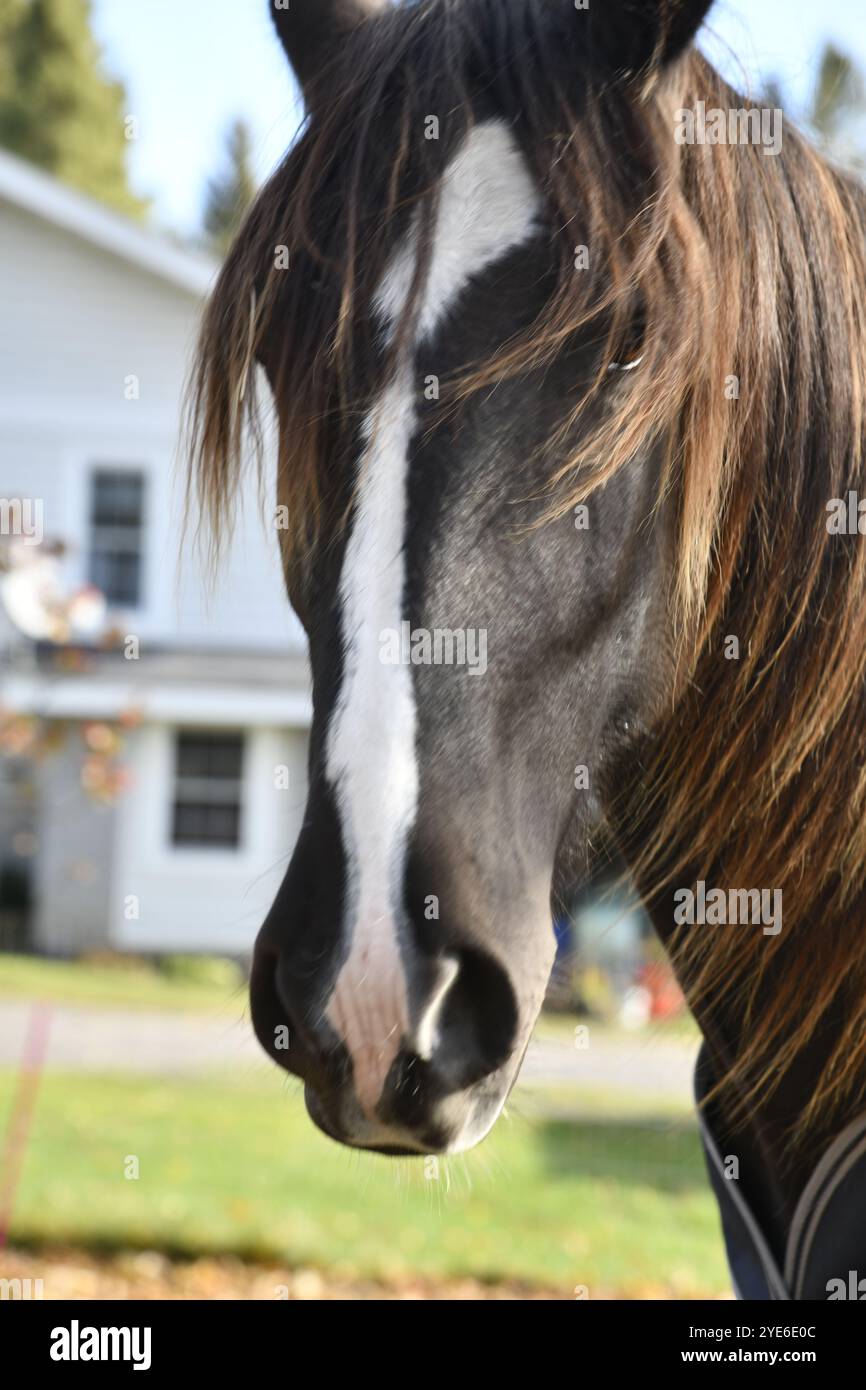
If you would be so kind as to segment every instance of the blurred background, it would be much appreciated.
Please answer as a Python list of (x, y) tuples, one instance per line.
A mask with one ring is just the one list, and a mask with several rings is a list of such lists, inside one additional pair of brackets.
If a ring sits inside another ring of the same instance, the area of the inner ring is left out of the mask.
[[(210, 589), (192, 543), (181, 544), (182, 487), (176, 470), (183, 388), (200, 305), (245, 207), (292, 141), (302, 115), (297, 90), (271, 32), (265, 0), (0, 0), (0, 1293), (3, 1297), (522, 1298), (726, 1296), (729, 1282), (691, 1110), (690, 1077), (698, 1037), (644, 919), (608, 864), (555, 921), (559, 955), (546, 1008), (506, 1118), (479, 1151), (459, 1160), (408, 1163), (349, 1155), (312, 1129), (298, 1089), (259, 1055), (249, 1028), (244, 986), (251, 941), (287, 864), (303, 810), (310, 701), (302, 632), (289, 611), (256, 496), (250, 494), (215, 588)], [(739, 88), (782, 107), (838, 160), (858, 169), (866, 158), (866, 24), (858, 0), (722, 0), (702, 46)]]

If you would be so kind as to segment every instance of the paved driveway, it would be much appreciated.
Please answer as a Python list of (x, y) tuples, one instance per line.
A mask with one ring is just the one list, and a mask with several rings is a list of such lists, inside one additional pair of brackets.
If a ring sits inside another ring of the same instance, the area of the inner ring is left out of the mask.
[[(50, 1005), (46, 1044), (46, 1064), (56, 1069), (180, 1074), (208, 1068), (242, 1067), (246, 1069), (272, 1066), (255, 1041), (248, 1018), (240, 1010), (234, 1015), (228, 1007), (224, 1016), (137, 1011)], [(659, 1098), (689, 1098), (695, 1047), (651, 1033), (611, 1036), (597, 1029), (587, 1049), (576, 1049), (564, 1041), (536, 1040), (531, 1044), (522, 1071), (522, 1084), (533, 1087), (556, 1085), (589, 1087)], [(0, 1000), (0, 1066), (19, 1066), (33, 1020), (33, 1004)]]

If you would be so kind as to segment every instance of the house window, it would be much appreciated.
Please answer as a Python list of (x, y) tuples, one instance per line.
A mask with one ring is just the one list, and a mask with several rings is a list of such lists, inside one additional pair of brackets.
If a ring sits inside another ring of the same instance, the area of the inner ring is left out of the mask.
[(89, 578), (111, 604), (138, 608), (142, 600), (145, 477), (141, 472), (100, 469), (92, 475), (91, 484)]
[(184, 733), (177, 735), (176, 746), (172, 841), (176, 847), (237, 848), (240, 843), (244, 741), (242, 733)]

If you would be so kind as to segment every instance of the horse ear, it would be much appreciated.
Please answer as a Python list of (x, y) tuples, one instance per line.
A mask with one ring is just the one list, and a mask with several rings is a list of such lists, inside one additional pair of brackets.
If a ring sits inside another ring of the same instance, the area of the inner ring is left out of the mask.
[(666, 66), (680, 57), (691, 44), (712, 7), (714, 0), (608, 0), (607, 4), (595, 11), (596, 34), (609, 60), (630, 71), (648, 70)]
[(661, 22), (662, 61), (669, 62), (679, 57), (693, 43), (715, 0), (667, 0), (666, 4), (663, 0)]
[(387, 0), (268, 0), (279, 37), (301, 85), (305, 88), (314, 80), (322, 67), (327, 61), (330, 50), (358, 25), (385, 8)]

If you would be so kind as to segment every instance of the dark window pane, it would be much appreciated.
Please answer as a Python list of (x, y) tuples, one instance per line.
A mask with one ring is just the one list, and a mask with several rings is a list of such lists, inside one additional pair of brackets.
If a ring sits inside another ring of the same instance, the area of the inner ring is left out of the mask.
[(211, 806), (207, 807), (206, 830), (207, 838), (212, 843), (217, 843), (225, 845), (236, 845), (239, 840), (239, 806)]
[(199, 842), (204, 832), (204, 819), (202, 813), (203, 808), (175, 803), (173, 837), (175, 843), (183, 844)]
[(96, 550), (91, 553), (90, 570), (91, 582), (104, 593), (110, 602), (132, 606), (137, 605), (140, 599), (141, 587), (141, 558), (139, 554), (128, 554), (106, 550), (101, 552)]
[(93, 475), (91, 490), (91, 548), (89, 572), (91, 582), (103, 592), (110, 603), (137, 607), (142, 602), (142, 564), (145, 480), (142, 474), (124, 471), (112, 472), (102, 470)]
[(241, 774), (242, 748), (242, 741), (239, 737), (214, 741), (210, 754), (209, 775), (216, 778), (239, 778)]
[(92, 521), (97, 525), (141, 527), (143, 519), (143, 503), (144, 481), (140, 474), (123, 472), (113, 473), (100, 472), (94, 475), (92, 497)]
[(241, 775), (243, 741), (239, 735), (218, 736), (185, 734), (179, 737), (177, 748), (177, 772), (179, 777), (239, 779)]
[(242, 734), (181, 733), (176, 740), (176, 781), (172, 837), (177, 846), (222, 847), (237, 847), (240, 842), (241, 788), (244, 742)]
[(240, 806), (219, 806), (177, 802), (174, 808), (173, 840), (176, 845), (211, 847), (235, 847), (239, 844)]

